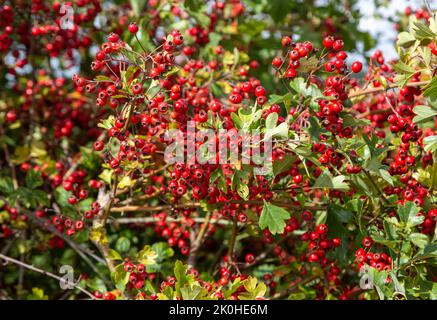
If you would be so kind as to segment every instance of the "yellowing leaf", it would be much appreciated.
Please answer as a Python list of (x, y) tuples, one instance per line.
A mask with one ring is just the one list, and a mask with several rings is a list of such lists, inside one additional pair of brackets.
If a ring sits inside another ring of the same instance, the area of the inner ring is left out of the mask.
[(149, 265), (156, 263), (157, 253), (154, 251), (152, 249), (149, 245), (146, 245), (137, 255), (138, 261), (139, 261), (146, 266)]
[(124, 188), (133, 186), (134, 185), (136, 180), (132, 180), (129, 176), (124, 176), (120, 181), (118, 184), (118, 188), (120, 189), (124, 189)]

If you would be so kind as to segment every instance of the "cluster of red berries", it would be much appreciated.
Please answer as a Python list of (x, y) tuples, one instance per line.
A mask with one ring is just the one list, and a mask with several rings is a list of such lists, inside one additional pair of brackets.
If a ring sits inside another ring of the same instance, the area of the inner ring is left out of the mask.
[(359, 264), (359, 270), (366, 264), (373, 268), (375, 268), (380, 271), (384, 270), (389, 272), (392, 268), (392, 258), (385, 253), (371, 252), (370, 249), (374, 243), (371, 237), (363, 237), (362, 244), (366, 249), (361, 248), (357, 249), (355, 253), (356, 259)]
[(177, 247), (183, 255), (187, 256), (190, 251), (189, 240), (190, 234), (189, 230), (195, 225), (195, 221), (189, 218), (191, 211), (189, 210), (183, 210), (178, 212), (184, 216), (183, 221), (179, 222), (173, 221), (169, 222), (167, 219), (168, 215), (164, 212), (155, 215), (157, 222), (153, 223), (153, 227), (155, 232), (158, 236), (163, 237), (167, 240), (168, 245), (172, 247)]
[(303, 43), (297, 42), (298, 43), (293, 42), (292, 37), (286, 36), (281, 39), (281, 44), (285, 49), (286, 47), (285, 54), (283, 57), (278, 56), (272, 59), (272, 64), (275, 69), (282, 70), (283, 66), (286, 66), (286, 70), (283, 74), (284, 77), (289, 79), (294, 78), (297, 76), (298, 69), (301, 63), (300, 60), (308, 57), (313, 51), (313, 46), (311, 42), (307, 41)]
[[(0, 6), (0, 44), (0, 51), (9, 51), (11, 47), (16, 48), (15, 44), (22, 44), (27, 48), (31, 47), (36, 48), (42, 52), (48, 53), (50, 57), (60, 57), (63, 53), (65, 61), (69, 60), (74, 61), (74, 50), (81, 48), (88, 48), (91, 44), (91, 39), (84, 30), (88, 27), (101, 10), (100, 1), (96, 0), (87, 1), (77, 0), (73, 2), (64, 3), (72, 7), (74, 4), (75, 10), (73, 16), (68, 18), (72, 20), (73, 24), (72, 28), (63, 28), (63, 19), (67, 18), (62, 16), (67, 12), (61, 13), (62, 4), (59, 2), (52, 3), (51, 1), (32, 1), (31, 8), (24, 7), (28, 4), (20, 3), (16, 4), (16, 8), (6, 5)], [(28, 64), (28, 56), (29, 52), (26, 50), (20, 52), (17, 48), (11, 51), (16, 63), (9, 71), (11, 74), (15, 74), (15, 68), (22, 68)], [(22, 19), (21, 15), (17, 15), (14, 10), (21, 11), (24, 16), (28, 10), (32, 15), (39, 16), (40, 24), (31, 24), (37, 19)]]
[(144, 282), (146, 279), (153, 280), (157, 277), (155, 273), (148, 273), (144, 265), (140, 263), (136, 264), (135, 264), (131, 261), (129, 259), (125, 259), (125, 261), (123, 265), (124, 269), (129, 275), (128, 288), (130, 289), (134, 289), (134, 288), (138, 290), (142, 289), (144, 285)]
[(436, 210), (435, 208), (428, 211), (427, 215), (422, 214), (426, 217), (425, 218), (423, 222), (420, 226), (423, 229), (421, 230), (423, 234), (434, 235), (436, 225), (437, 221), (437, 208)]
[[(20, 112), (18, 117), (16, 108), (9, 110), (6, 115), (7, 122), (12, 123), (19, 119), (23, 121), (29, 120), (29, 117), (40, 119), (43, 124), (40, 129), (44, 135), (52, 135), (54, 139), (46, 139), (53, 144), (59, 143), (61, 138), (76, 136), (78, 145), (83, 143), (86, 137), (94, 137), (99, 133), (95, 125), (96, 118), (90, 111), (84, 100), (80, 96), (68, 95), (65, 90), (66, 82), (65, 78), (59, 78), (53, 79), (47, 78), (45, 70), (39, 70), (37, 73), (40, 78), (37, 82), (28, 80), (24, 87), (16, 86), (13, 90), (18, 92), (22, 92), (23, 101), (19, 105)], [(88, 135), (74, 135), (75, 128), (82, 128)]]
[(308, 242), (308, 248), (310, 251), (309, 253), (305, 253), (301, 258), (306, 261), (315, 263), (319, 263), (323, 266), (329, 265), (329, 261), (326, 256), (326, 252), (330, 249), (339, 247), (341, 244), (341, 238), (328, 239), (328, 228), (326, 224), (321, 224), (316, 226), (314, 231), (308, 231), (301, 235), (301, 240), (307, 242)]

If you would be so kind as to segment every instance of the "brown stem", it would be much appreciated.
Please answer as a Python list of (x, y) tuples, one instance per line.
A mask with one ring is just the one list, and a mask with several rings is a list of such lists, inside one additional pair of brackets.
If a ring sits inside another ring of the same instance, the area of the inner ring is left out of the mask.
[(197, 252), (201, 245), (204, 237), (208, 229), (210, 220), (211, 218), (211, 210), (206, 213), (205, 219), (202, 226), (201, 227), (197, 236), (191, 247), (190, 253), (188, 258), (188, 262), (187, 262), (189, 266), (194, 267), (196, 258)]
[(372, 184), (375, 188), (381, 197), (384, 203), (388, 203), (388, 202), (383, 193), (379, 188), (378, 186), (373, 179), (370, 174), (365, 168), (363, 171)]
[[(149, 212), (164, 211), (174, 209), (196, 208), (202, 204), (196, 202), (188, 202), (186, 203), (170, 205), (146, 206), (138, 205), (134, 205), (119, 207), (115, 207), (111, 208), (111, 212), (131, 212), (142, 211)], [(243, 201), (238, 200), (231, 202), (235, 203), (254, 205), (263, 205), (263, 201), (259, 200), (255, 200)], [(271, 202), (275, 205), (283, 207), (300, 207), (300, 206), (287, 202)], [(315, 206), (303, 206), (302, 208), (313, 210), (322, 210), (326, 209), (326, 205)], [(224, 203), (216, 203), (219, 204), (226, 204)]]
[[(363, 95), (385, 91), (388, 89), (392, 88), (396, 88), (399, 86), (396, 84), (392, 84), (387, 87), (382, 87), (384, 86), (371, 88), (356, 92), (349, 94), (348, 97), (351, 98)], [(419, 82), (411, 82), (406, 84), (405, 86), (415, 87), (418, 86), (426, 85), (430, 83), (430, 81), (421, 81)]]
[[(153, 223), (161, 220), (160, 219), (160, 218), (151, 216), (153, 217), (133, 217), (119, 218), (111, 220), (109, 220), (109, 222), (117, 224), (117, 223), (121, 224), (140, 223)], [(222, 219), (218, 220), (213, 219), (212, 217), (209, 221), (211, 223), (219, 225), (227, 226), (232, 224), (232, 221)], [(183, 221), (184, 218), (179, 218), (167, 217), (165, 222), (179, 222)], [(205, 218), (201, 217), (196, 217), (198, 218), (193, 218), (191, 219), (198, 223), (204, 223), (206, 220), (206, 216)]]
[(303, 285), (308, 283), (319, 278), (319, 275), (314, 275), (312, 276), (302, 280), (295, 284), (291, 286), (284, 291), (276, 294), (271, 298), (273, 299), (281, 299), (285, 298), (288, 294), (294, 291), (301, 285)]
[[(37, 268), (33, 266), (7, 256), (2, 254), (0, 254), (0, 259), (2, 259), (8, 262), (10, 262), (19, 266), (27, 269), (50, 277), (55, 279), (59, 281), (64, 281), (66, 280), (58, 276), (47, 271)], [(74, 283), (71, 283), (73, 286), (90, 297), (90, 298), (94, 300), (95, 298), (93, 294)]]
[(238, 216), (236, 213), (233, 219), (233, 223), (231, 237), (229, 245), (228, 254), (228, 258), (229, 262), (232, 262), (233, 260), (234, 251), (236, 242), (237, 233), (238, 229), (238, 224), (237, 226), (238, 220)]

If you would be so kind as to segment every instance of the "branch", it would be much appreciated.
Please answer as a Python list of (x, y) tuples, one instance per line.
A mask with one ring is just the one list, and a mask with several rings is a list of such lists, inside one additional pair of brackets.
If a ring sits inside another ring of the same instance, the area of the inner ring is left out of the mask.
[[(2, 254), (0, 254), (0, 259), (2, 259), (8, 262), (10, 262), (19, 266), (27, 269), (50, 277), (63, 282), (66, 280), (56, 275), (44, 270), (37, 268), (33, 266), (20, 261), (7, 256)], [(71, 284), (76, 288), (87, 295), (92, 299), (95, 300), (95, 298), (93, 294), (74, 283), (68, 283)]]
[(363, 171), (372, 184), (375, 188), (381, 197), (381, 198), (386, 205), (388, 202), (386, 198), (383, 193), (373, 179), (370, 174), (366, 169), (363, 169)]
[[(132, 205), (120, 207), (115, 207), (111, 208), (111, 212), (130, 212), (143, 211), (148, 212), (165, 211), (173, 209), (197, 208), (201, 206), (201, 204), (197, 202), (188, 202), (186, 203), (170, 205), (146, 206), (136, 205)], [(316, 206), (313, 205), (309, 206), (301, 206), (288, 202), (271, 202), (275, 205), (283, 207), (299, 207), (304, 209), (315, 210), (322, 210), (326, 209), (326, 205), (322, 205)], [(232, 203), (242, 204), (257, 205), (263, 205), (263, 201), (259, 200), (251, 200), (247, 201), (241, 200), (232, 201)], [(223, 205), (229, 202), (221, 202), (215, 204), (219, 205)]]
[[(375, 87), (356, 92), (351, 93), (347, 96), (350, 98), (356, 97), (358, 96), (365, 95), (373, 93), (377, 93), (382, 91), (386, 91), (387, 89), (396, 88), (399, 86), (396, 84), (392, 84), (387, 87), (382, 87), (384, 86), (379, 87)], [(430, 81), (422, 81), (420, 82), (411, 82), (406, 84), (405, 86), (414, 87), (419, 86), (426, 85), (430, 83)]]
[(195, 263), (196, 257), (197, 252), (201, 245), (205, 234), (208, 229), (211, 217), (211, 211), (207, 211), (204, 221), (194, 242), (192, 243), (190, 253), (188, 259), (188, 265), (194, 267)]
[(238, 216), (236, 213), (233, 219), (233, 221), (232, 232), (230, 242), (229, 244), (228, 255), (229, 262), (232, 262), (233, 260), (234, 251), (236, 242), (237, 233), (238, 229), (238, 224), (237, 226), (238, 220)]
[[(119, 218), (111, 220), (108, 222), (117, 224), (117, 223), (121, 224), (142, 223), (153, 223), (161, 220), (157, 217), (128, 217), (126, 218)], [(221, 219), (217, 220), (211, 217), (210, 222), (212, 223), (224, 226), (232, 225), (232, 221)], [(166, 220), (168, 222), (179, 222), (183, 221), (184, 218), (179, 218), (167, 217)], [(196, 217), (191, 219), (198, 223), (204, 223), (206, 220), (206, 216), (205, 218), (201, 217)], [(240, 227), (244, 224), (239, 224)]]
[(307, 278), (296, 283), (288, 288), (284, 291), (276, 294), (271, 298), (274, 299), (281, 299), (285, 298), (288, 294), (296, 290), (300, 285), (304, 285), (310, 282), (319, 278), (319, 275), (314, 275), (312, 276)]

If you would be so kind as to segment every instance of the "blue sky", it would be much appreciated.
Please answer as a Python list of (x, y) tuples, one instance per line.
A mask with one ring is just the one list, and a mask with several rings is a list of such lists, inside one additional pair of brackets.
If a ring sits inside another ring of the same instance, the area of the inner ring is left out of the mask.
[[(373, 1), (365, 0), (361, 0), (358, 4), (357, 10), (358, 8), (363, 16), (363, 18), (360, 22), (359, 27), (362, 31), (367, 31), (371, 33), (378, 42), (378, 43), (376, 48), (381, 50), (386, 58), (387, 59), (396, 58), (397, 54), (393, 44), (396, 38), (396, 31), (393, 24), (387, 19), (390, 17), (394, 17), (397, 12), (403, 12), (407, 6), (410, 6), (413, 10), (421, 7), (424, 5), (424, 1), (420, 0), (388, 0), (389, 4), (385, 7), (383, 6), (376, 8)], [(436, 9), (434, 0), (429, 1), (429, 2), (434, 10)], [(379, 14), (381, 18), (375, 17), (375, 14)]]

